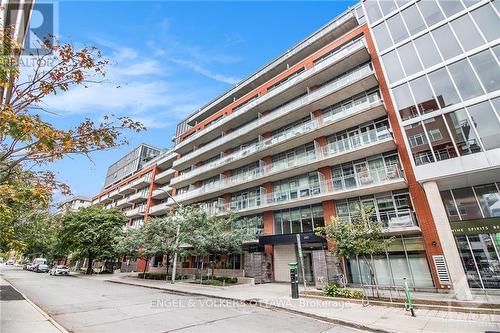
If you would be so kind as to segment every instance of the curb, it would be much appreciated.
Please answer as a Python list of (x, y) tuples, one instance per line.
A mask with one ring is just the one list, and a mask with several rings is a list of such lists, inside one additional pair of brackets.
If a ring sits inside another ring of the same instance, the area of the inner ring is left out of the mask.
[(13, 289), (14, 289), (23, 296), (26, 301), (34, 308), (58, 330), (62, 333), (71, 333), (68, 331), (62, 326), (58, 323), (36, 304), (32, 301), (23, 293), (19, 290), (7, 279), (3, 276), (2, 275), (2, 279), (8, 282)]
[(358, 329), (375, 333), (395, 333), (395, 331), (372, 327), (372, 326), (350, 322), (339, 319), (335, 319), (321, 316), (284, 307), (268, 304), (267, 303), (252, 299), (244, 300), (230, 297), (226, 297), (214, 295), (209, 295), (195, 292), (191, 292), (168, 289), (168, 288), (159, 287), (143, 285), (123, 281), (111, 280), (102, 280), (105, 282), (146, 288), (160, 290), (176, 295), (191, 296), (199, 296), (231, 301), (240, 303), (278, 311), (283, 311), (303, 316), (337, 325)]

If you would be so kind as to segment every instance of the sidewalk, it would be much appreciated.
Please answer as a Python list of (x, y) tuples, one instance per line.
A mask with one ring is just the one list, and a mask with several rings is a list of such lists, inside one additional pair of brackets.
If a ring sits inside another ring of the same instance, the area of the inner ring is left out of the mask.
[(256, 305), (301, 314), (321, 320), (372, 331), (383, 332), (471, 332), (500, 331), (500, 315), (461, 313), (457, 312), (420, 309), (416, 311), (417, 317), (413, 318), (404, 308), (373, 306), (364, 307), (360, 304), (334, 300), (328, 301), (312, 298), (302, 297), (293, 301), (290, 296), (290, 285), (274, 283), (257, 285), (238, 285), (227, 287), (220, 287), (206, 286), (183, 282), (172, 284), (165, 281), (142, 280), (128, 274), (123, 274), (94, 277), (84, 277), (104, 281), (134, 285), (170, 291), (170, 292), (220, 298), (232, 301), (250, 302)]
[(38, 307), (27, 300), (6, 281), (0, 278), (0, 331), (3, 333), (30, 333), (34, 332), (41, 333), (57, 333), (66, 332), (63, 328), (60, 329), (51, 322), (46, 314), (41, 311)]

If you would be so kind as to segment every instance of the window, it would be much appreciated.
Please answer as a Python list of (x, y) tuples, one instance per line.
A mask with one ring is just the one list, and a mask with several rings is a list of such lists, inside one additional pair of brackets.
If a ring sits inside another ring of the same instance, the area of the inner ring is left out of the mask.
[(392, 41), (391, 41), (389, 33), (386, 26), (384, 22), (382, 22), (373, 28), (373, 32), (380, 52), (386, 49), (392, 45)]
[(379, 1), (379, 4), (381, 8), (383, 15), (387, 15), (389, 14), (397, 8), (395, 3), (394, 0), (382, 0), (384, 1)]
[(471, 57), (470, 58), (472, 65), (476, 71), (487, 92), (492, 92), (496, 90), (500, 89), (500, 68), (498, 64), (489, 50), (486, 50)]
[(408, 34), (405, 27), (403, 22), (401, 16), (397, 14), (387, 19), (387, 23), (389, 30), (391, 33), (393, 40), (395, 44), (399, 42), (408, 37)]
[(470, 122), (464, 109), (462, 109), (454, 112), (448, 113), (444, 115), (444, 116), (449, 127), (458, 150), (459, 154), (463, 156), (464, 155), (472, 154), (478, 152), (482, 150), (480, 146), (479, 141), (472, 126), (471, 127)]
[(467, 108), (471, 117), (472, 121), (476, 126), (478, 132), (484, 147), (487, 150), (496, 148), (500, 148), (500, 124), (496, 115), (488, 101), (471, 106)]
[(443, 11), (447, 17), (449, 17), (457, 13), (464, 8), (460, 1), (454, 0), (438, 0), (439, 3)]
[(410, 144), (410, 147), (416, 166), (428, 163), (434, 162), (434, 158), (427, 142), (427, 141), (422, 123), (418, 122), (420, 123), (409, 125), (404, 127), (405, 131), (407, 137)]
[(434, 37), (441, 53), (445, 60), (449, 59), (456, 56), (462, 52), (460, 47), (449, 26), (446, 24), (432, 31), (432, 34)]
[(426, 22), (429, 27), (442, 20), (444, 17), (441, 11), (438, 6), (434, 0), (424, 0), (426, 1), (421, 1), (417, 4)]
[(468, 15), (464, 15), (459, 18), (452, 21), (451, 25), (464, 49), (466, 51), (470, 50), (483, 44), (484, 43), (483, 39), (477, 30), (475, 26), (472, 21)]
[(388, 76), (389, 82), (395, 82), (403, 78), (404, 77), (404, 73), (401, 66), (395, 50), (394, 50), (382, 56), (383, 63)]
[(449, 70), (452, 76), (460, 94), (463, 100), (466, 100), (481, 95), (483, 91), (474, 73), (471, 68), (466, 58), (449, 66)]
[(443, 137), (441, 133), (440, 129), (432, 129), (428, 131), (428, 134), (431, 141), (439, 141), (443, 139)]
[(370, 23), (372, 23), (382, 18), (382, 14), (379, 7), (378, 2), (377, 0), (369, 0), (364, 2), (364, 6), (367, 17), (368, 16)]
[(440, 56), (434, 43), (429, 33), (422, 36), (414, 40), (415, 46), (425, 67), (429, 67), (434, 65), (442, 61)]
[(410, 119), (419, 116), (409, 89), (407, 84), (402, 84), (402, 85), (395, 87), (393, 90), (394, 97), (402, 120)]
[(483, 213), (486, 218), (491, 217), (500, 217), (500, 194), (495, 184), (488, 184), (484, 185), (474, 186), (475, 192), (480, 204)]
[(434, 97), (428, 81), (426, 75), (420, 77), (409, 82), (411, 88), (416, 102), (421, 114), (425, 114), (439, 109), (438, 103)]
[(436, 160), (439, 161), (457, 157), (457, 154), (447, 130), (443, 117), (439, 116), (425, 121), (425, 125), (432, 149), (433, 149)]
[(447, 191), (441, 191), (440, 194), (447, 213), (448, 219), (451, 222), (459, 221), (460, 217), (450, 190), (445, 190)]
[(421, 65), (416, 52), (411, 42), (410, 42), (398, 48), (398, 53), (402, 61), (403, 66), (407, 76), (414, 74), (422, 69)]
[[(492, 41), (500, 37), (500, 29), (498, 28), (500, 25), (500, 20), (489, 3), (471, 12), (471, 14), (476, 23), (487, 40), (488, 41)], [(495, 1), (498, 3), (499, 1)]]
[(445, 68), (442, 68), (429, 74), (429, 79), (436, 95), (435, 97), (438, 101), (441, 107), (443, 108), (450, 105), (455, 104), (460, 102), (460, 99)]
[(401, 13), (408, 28), (410, 35), (413, 35), (422, 30), (425, 29), (425, 24), (416, 6), (417, 5), (412, 5), (401, 12)]
[(467, 188), (453, 189), (452, 191), (457, 207), (457, 208), (462, 220), (466, 220), (473, 219), (482, 218), (482, 216), (478, 203), (474, 194), (471, 187), (465, 187)]

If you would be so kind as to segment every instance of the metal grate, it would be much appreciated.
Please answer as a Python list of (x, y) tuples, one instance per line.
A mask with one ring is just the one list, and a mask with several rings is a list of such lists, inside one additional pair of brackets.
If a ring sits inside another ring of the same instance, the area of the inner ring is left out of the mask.
[(447, 284), (447, 285), (451, 284), (449, 273), (447, 268), (445, 259), (443, 255), (433, 255), (433, 259), (437, 274), (438, 274), (438, 278), (440, 283), (443, 284)]

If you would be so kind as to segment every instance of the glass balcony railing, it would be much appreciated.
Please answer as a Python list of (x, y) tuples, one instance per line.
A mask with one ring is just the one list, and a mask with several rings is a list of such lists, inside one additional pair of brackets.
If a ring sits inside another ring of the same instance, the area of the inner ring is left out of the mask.
[(176, 177), (172, 179), (172, 183), (174, 183), (191, 178), (202, 173), (240, 159), (245, 158), (253, 154), (284, 142), (290, 139), (313, 131), (330, 124), (346, 116), (357, 113), (375, 106), (382, 102), (378, 95), (376, 93), (362, 97), (347, 105), (341, 106), (326, 113), (319, 117), (295, 127), (254, 144), (216, 160), (201, 166), (197, 167), (190, 171)]
[(258, 196), (250, 197), (244, 200), (239, 200), (224, 204), (220, 209), (221, 212), (229, 211), (231, 210), (235, 211), (261, 207), (277, 205), (288, 201), (314, 197), (357, 189), (370, 186), (374, 186), (399, 180), (404, 181), (403, 172), (397, 164), (389, 166), (357, 173), (351, 176), (338, 177), (331, 180), (321, 181), (305, 187), (299, 187), (286, 191), (275, 192), (267, 194), (265, 193)]
[(366, 64), (351, 71), (326, 83), (317, 89), (304, 96), (294, 100), (280, 107), (267, 115), (263, 116), (233, 132), (214, 140), (198, 149), (188, 153), (173, 163), (177, 165), (187, 161), (197, 156), (201, 155), (222, 144), (253, 131), (264, 124), (275, 120), (297, 109), (329, 94), (334, 91), (339, 90), (373, 73), (371, 66), (371, 64)]
[(274, 173), (308, 164), (338, 155), (347, 153), (386, 139), (391, 137), (391, 133), (387, 127), (381, 127), (376, 129), (370, 130), (329, 144), (322, 149), (316, 149), (305, 154), (301, 155), (296, 155), (292, 158), (282, 161), (276, 162), (266, 166), (260, 167), (244, 173), (225, 178), (221, 176), (220, 180), (207, 184), (195, 189), (190, 190), (176, 196), (176, 200), (182, 200), (194, 197), (203, 194), (225, 189), (229, 186), (240, 184), (256, 179), (267, 176)]
[[(397, 209), (399, 210), (381, 211), (376, 212), (372, 218), (375, 221), (382, 222), (382, 229), (406, 228), (413, 227), (418, 227), (418, 224), (415, 212), (409, 209)], [(350, 223), (352, 218), (349, 214), (346, 216), (339, 216), (339, 220)]]
[(320, 61), (314, 62), (313, 67), (292, 76), (278, 86), (275, 86), (268, 90), (266, 94), (260, 95), (255, 98), (236, 108), (235, 108), (231, 114), (221, 117), (211, 123), (202, 130), (196, 132), (191, 135), (178, 144), (178, 146), (183, 146), (191, 142), (197, 138), (208, 132), (207, 129), (211, 130), (224, 123), (240, 115), (244, 112), (254, 107), (262, 101), (270, 97), (279, 93), (293, 85), (297, 81), (309, 76), (311, 73), (315, 72), (315, 69), (319, 67), (326, 67), (329, 65), (334, 63), (361, 48), (366, 47), (363, 38), (360, 38), (349, 43), (335, 52), (324, 58)]

